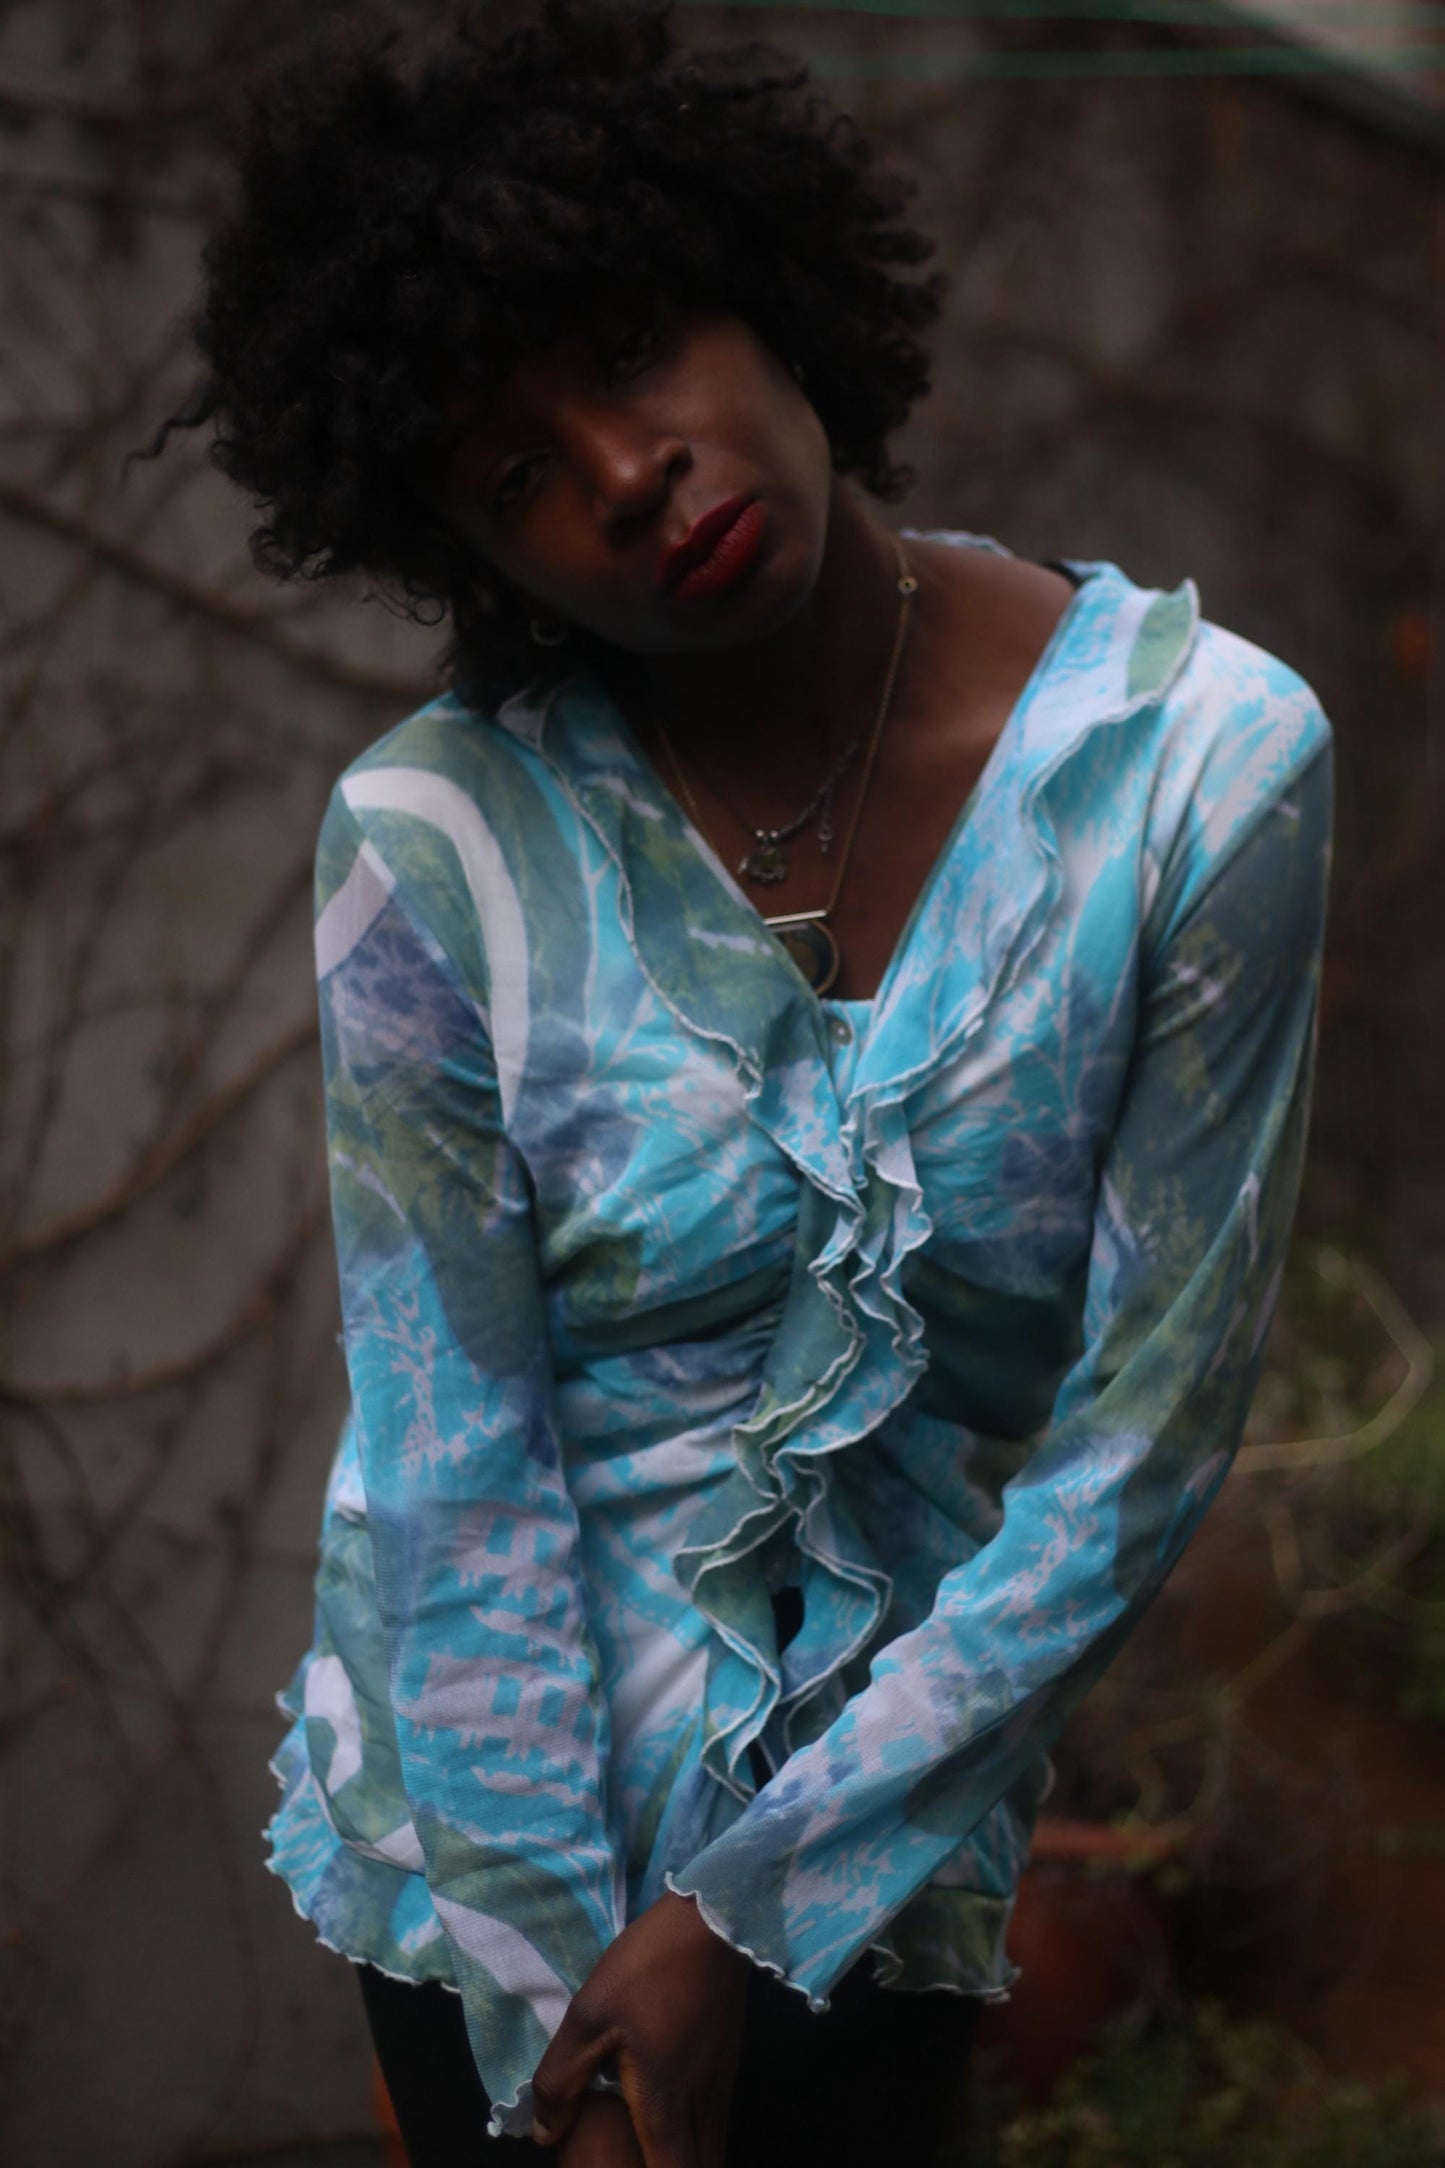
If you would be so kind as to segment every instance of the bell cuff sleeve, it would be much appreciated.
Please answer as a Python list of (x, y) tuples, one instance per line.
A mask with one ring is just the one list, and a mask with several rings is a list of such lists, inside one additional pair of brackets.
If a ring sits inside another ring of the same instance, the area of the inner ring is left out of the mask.
[(317, 935), (330, 1175), (347, 1359), (401, 1774), (430, 1897), (445, 1934), (478, 2069), (494, 2104), (493, 2132), (529, 2129), (528, 2081), (571, 1997), (621, 1925), (620, 1874), (604, 1798), (609, 1734), (579, 1565), (577, 1517), (563, 1475), (526, 1168), (505, 1133), (485, 1001), (405, 899), (382, 854), (338, 794), (324, 830)]

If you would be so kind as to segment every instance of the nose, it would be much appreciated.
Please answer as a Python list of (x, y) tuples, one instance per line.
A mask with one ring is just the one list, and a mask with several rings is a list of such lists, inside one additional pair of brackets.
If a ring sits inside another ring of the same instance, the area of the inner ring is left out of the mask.
[(600, 404), (579, 419), (576, 452), (591, 490), (594, 515), (599, 526), (611, 534), (622, 534), (639, 521), (656, 517), (666, 503), (673, 480), (691, 465), (691, 453), (685, 440), (648, 417), (614, 404)]

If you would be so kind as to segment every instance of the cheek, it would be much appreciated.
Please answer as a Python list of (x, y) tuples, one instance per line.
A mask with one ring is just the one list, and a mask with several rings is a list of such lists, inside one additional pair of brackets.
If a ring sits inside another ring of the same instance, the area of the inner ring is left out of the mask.
[(788, 528), (811, 541), (817, 554), (821, 555), (830, 516), (833, 487), (831, 447), (815, 411), (799, 399), (771, 420), (768, 442), (758, 462), (761, 472), (770, 478), (773, 502)]
[(518, 593), (525, 608), (537, 607), (567, 616), (576, 614), (576, 598), (596, 590), (597, 566), (584, 552), (587, 522), (579, 517), (577, 504), (566, 482), (549, 480), (537, 492), (535, 498), (509, 522), (504, 532), (494, 538), (488, 556), (498, 572)]
[(815, 473), (820, 465), (826, 470), (831, 468), (831, 449), (819, 415), (788, 365), (771, 350), (749, 339), (735, 361), (735, 381), (752, 385), (745, 407), (774, 456), (798, 472)]
[(818, 413), (800, 392), (775, 406), (770, 420), (769, 441), (772, 462), (791, 480), (801, 498), (811, 502), (826, 497), (831, 483), (832, 462), (831, 447)]
[(802, 426), (812, 450), (815, 469), (821, 487), (825, 494), (830, 490), (833, 470), (832, 448), (821, 420), (812, 406), (808, 403), (805, 407), (805, 420)]

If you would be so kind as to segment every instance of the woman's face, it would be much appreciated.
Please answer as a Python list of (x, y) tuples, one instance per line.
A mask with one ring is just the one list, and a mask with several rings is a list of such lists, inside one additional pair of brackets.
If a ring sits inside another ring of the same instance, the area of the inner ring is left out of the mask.
[[(788, 367), (735, 315), (673, 313), (653, 329), (622, 321), (569, 337), (544, 354), (522, 360), (474, 418), (461, 406), (467, 429), (450, 479), (449, 512), (487, 560), (544, 610), (631, 652), (662, 655), (738, 646), (785, 625), (810, 594), (822, 564), (832, 490), (831, 451), (821, 423)], [(668, 556), (692, 536), (690, 551)]]

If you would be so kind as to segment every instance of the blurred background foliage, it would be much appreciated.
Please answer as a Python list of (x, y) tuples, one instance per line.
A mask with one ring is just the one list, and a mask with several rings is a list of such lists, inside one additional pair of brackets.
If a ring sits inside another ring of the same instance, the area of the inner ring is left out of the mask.
[[(1196, 0), (678, 8), (685, 39), (763, 37), (812, 59), (831, 93), (920, 175), (919, 213), (952, 280), (930, 397), (898, 447), (920, 473), (901, 523), (974, 528), (1034, 557), (1110, 558), (1153, 585), (1197, 578), (1207, 614), (1284, 655), (1316, 685), (1338, 730), (1339, 826), (1314, 1135), (1298, 1236), (1248, 1444), (1199, 1542), (1066, 1740), (1020, 1935), (1037, 1952), (976, 2097), (975, 2154), (1003, 2168), (1373, 2167), (1445, 2158), (1422, 2101), (1445, 2096), (1445, 1252), (1445, 787), (1442, 783), (1442, 204), (1441, 7), (1398, 0), (1233, 9)], [(224, 190), (224, 131), (238, 79), (353, 5), (301, 10), (281, 0), (0, 0), (0, 1279), (0, 1603), (0, 2147), (13, 2163), (378, 2162), (383, 2153), (352, 1987), (260, 1867), (278, 1688), (306, 1641), (313, 1532), (344, 1391), (327, 1228), (309, 942), (310, 853), (330, 783), (352, 754), (433, 689), (436, 640), (360, 589), (270, 588), (249, 565), (246, 511), (186, 442), (122, 482), (121, 462), (184, 393), (197, 247)], [(1031, 2040), (1095, 2045), (1069, 2077), (1027, 2066)], [(405, 0), (374, 13), (416, 28), (443, 11)], [(1083, 2018), (1027, 2001), (1077, 1987)]]
[(975, 2085), (965, 2132), (945, 2168), (1218, 2168), (1439, 2168), (1442, 2141), (1438, 2118), (1408, 2102), (1399, 2086), (1374, 2089), (1333, 2079), (1287, 2034), (1265, 2022), (1233, 2019), (1207, 1999), (1156, 2019), (1142, 2030), (1113, 2025), (1064, 2079), (1054, 2100), (1042, 2110), (1022, 2113), (1005, 2088), (990, 2089), (986, 2075)]

